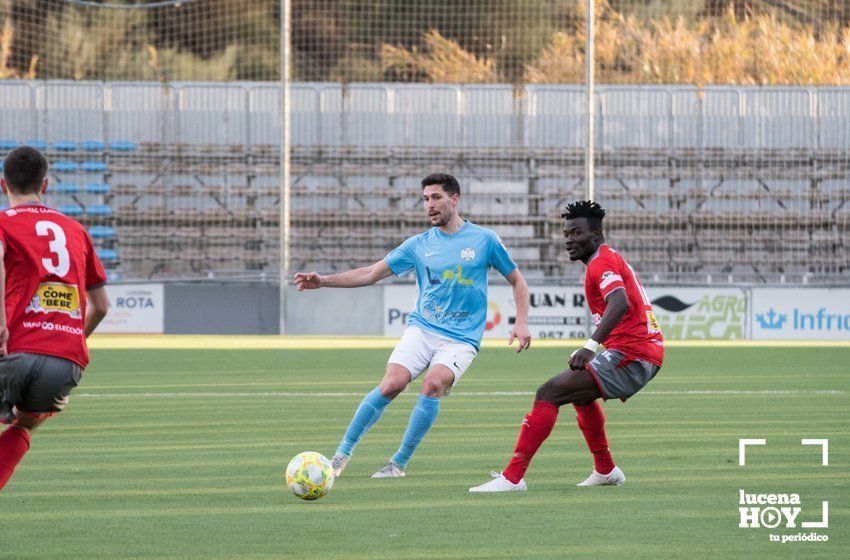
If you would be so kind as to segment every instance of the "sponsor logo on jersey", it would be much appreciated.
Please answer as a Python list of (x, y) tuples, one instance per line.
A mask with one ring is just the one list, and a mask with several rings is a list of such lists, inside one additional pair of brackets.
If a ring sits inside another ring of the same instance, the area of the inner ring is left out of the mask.
[(433, 274), (430, 268), (426, 266), (426, 273), (428, 276), (429, 285), (453, 284), (465, 287), (470, 287), (474, 286), (474, 279), (463, 276), (463, 268), (460, 264), (453, 269), (444, 270), (438, 275)]
[(646, 311), (647, 326), (649, 334), (654, 334), (661, 333), (661, 329), (656, 317), (652, 311)]
[(447, 283), (451, 283), (454, 282), (462, 286), (469, 287), (474, 286), (474, 279), (464, 277), (463, 272), (463, 267), (459, 265), (453, 270), (444, 270), (442, 274), (442, 280)]
[(25, 309), (25, 313), (64, 313), (75, 319), (81, 319), (80, 302), (80, 297), (78, 289), (75, 285), (71, 285), (59, 283), (41, 283), (37, 288), (29, 304)]
[(599, 286), (602, 291), (609, 285), (613, 283), (618, 281), (622, 282), (623, 280), (621, 276), (611, 271), (607, 271), (602, 274), (602, 279)]

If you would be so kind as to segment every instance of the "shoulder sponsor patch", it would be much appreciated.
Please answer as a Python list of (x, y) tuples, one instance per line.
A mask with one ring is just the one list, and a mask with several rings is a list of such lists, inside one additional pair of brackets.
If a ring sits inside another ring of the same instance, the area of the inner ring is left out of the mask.
[(616, 274), (612, 271), (605, 271), (601, 276), (601, 280), (599, 286), (600, 289), (604, 290), (606, 287), (615, 282), (622, 282), (623, 280), (620, 275)]
[(74, 318), (81, 319), (80, 304), (80, 296), (77, 286), (60, 283), (41, 283), (37, 288), (29, 304), (25, 309), (25, 313), (53, 313), (57, 312), (64, 313)]

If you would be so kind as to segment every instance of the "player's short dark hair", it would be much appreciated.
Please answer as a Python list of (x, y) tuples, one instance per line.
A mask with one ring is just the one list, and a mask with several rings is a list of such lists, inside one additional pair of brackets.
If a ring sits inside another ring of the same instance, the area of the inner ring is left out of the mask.
[(427, 176), (420, 182), (423, 189), (428, 186), (433, 185), (441, 185), (444, 191), (451, 196), (456, 194), (460, 196), (460, 186), (456, 178), (449, 174), (435, 173)]
[(3, 175), (9, 188), (16, 194), (31, 194), (38, 193), (47, 174), (48, 166), (47, 160), (43, 154), (37, 150), (28, 146), (21, 146), (10, 152), (3, 162)]
[(593, 229), (602, 229), (602, 221), (605, 216), (605, 210), (596, 202), (586, 200), (582, 200), (567, 205), (565, 210), (560, 216), (566, 220), (581, 218), (586, 218), (592, 230)]

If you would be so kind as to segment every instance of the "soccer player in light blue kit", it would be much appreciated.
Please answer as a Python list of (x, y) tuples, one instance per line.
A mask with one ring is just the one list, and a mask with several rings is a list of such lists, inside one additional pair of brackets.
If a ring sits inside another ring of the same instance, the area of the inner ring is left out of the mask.
[(458, 213), (460, 188), (456, 178), (446, 174), (432, 174), (422, 180), (422, 200), (432, 228), (408, 239), (374, 265), (324, 277), (315, 272), (295, 274), (294, 282), (299, 291), (329, 287), (357, 287), (371, 285), (393, 274), (400, 276), (415, 270), (419, 292), (416, 308), (409, 316), (407, 328), (388, 361), (386, 372), (379, 385), (362, 400), (332, 460), (335, 475), (340, 476), (358, 443), (369, 429), (380, 419), (389, 403), (413, 381), (424, 373), (421, 390), (398, 451), (372, 478), (404, 477), (407, 463), (437, 417), (440, 401), (460, 378), (476, 356), (486, 324), (488, 271), (492, 267), (499, 271), (512, 286), (518, 314), (509, 338), (509, 344), (518, 339), (518, 353), (530, 346), (531, 336), (527, 326), (529, 296), (527, 284), (496, 233), (461, 219)]

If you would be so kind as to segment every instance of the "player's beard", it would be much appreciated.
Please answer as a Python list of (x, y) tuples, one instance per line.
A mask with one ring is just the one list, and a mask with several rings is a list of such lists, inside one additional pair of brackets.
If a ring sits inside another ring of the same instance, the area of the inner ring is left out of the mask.
[[(437, 223), (433, 223), (433, 227), (443, 227), (447, 225), (451, 220), (452, 216), (451, 212), (443, 211), (439, 211)], [(431, 218), (431, 216), (428, 217)]]

